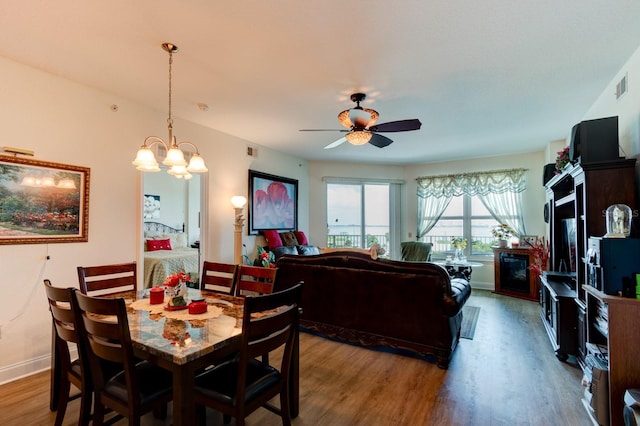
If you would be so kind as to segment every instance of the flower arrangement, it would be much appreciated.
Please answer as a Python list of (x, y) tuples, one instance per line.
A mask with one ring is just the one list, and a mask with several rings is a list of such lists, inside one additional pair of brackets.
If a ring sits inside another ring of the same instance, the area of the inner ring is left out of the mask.
[(463, 250), (466, 248), (467, 244), (467, 240), (461, 237), (452, 237), (451, 241), (451, 245), (452, 245), (454, 249), (458, 249)]
[(258, 258), (254, 262), (254, 266), (260, 266), (270, 268), (275, 268), (275, 257), (274, 253), (259, 246), (257, 250), (258, 254)]
[(563, 169), (565, 165), (569, 163), (569, 148), (568, 146), (563, 149), (562, 150), (557, 152), (557, 155), (555, 167), (556, 169), (554, 173), (557, 174), (561, 174)]
[(515, 231), (507, 224), (503, 223), (492, 228), (492, 235), (499, 240), (508, 240), (515, 235)]
[(167, 276), (163, 284), (164, 286), (175, 287), (181, 282), (187, 283), (190, 282), (190, 276), (183, 271), (180, 271), (180, 272)]
[(184, 299), (187, 293), (187, 285), (190, 281), (190, 277), (183, 271), (167, 276), (163, 284), (165, 288), (165, 292), (169, 299), (168, 305), (172, 307), (186, 306), (186, 302)]
[(550, 249), (549, 242), (544, 243), (544, 238), (540, 238), (542, 239), (537, 239), (531, 243), (531, 249), (533, 260), (533, 264), (529, 265), (529, 270), (533, 272), (536, 277), (541, 276), (543, 272), (547, 270)]

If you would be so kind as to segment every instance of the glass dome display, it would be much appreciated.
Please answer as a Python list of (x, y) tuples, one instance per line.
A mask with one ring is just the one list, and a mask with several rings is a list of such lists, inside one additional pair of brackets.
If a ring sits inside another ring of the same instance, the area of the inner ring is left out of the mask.
[(624, 238), (629, 237), (631, 228), (632, 215), (632, 211), (629, 206), (622, 204), (615, 204), (608, 207), (606, 211), (606, 226), (607, 232), (604, 237), (611, 238)]

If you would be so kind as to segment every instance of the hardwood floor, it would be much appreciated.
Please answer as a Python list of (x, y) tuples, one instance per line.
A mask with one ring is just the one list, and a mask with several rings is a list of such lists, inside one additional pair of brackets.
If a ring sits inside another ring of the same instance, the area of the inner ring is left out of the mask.
[[(591, 425), (590, 421), (580, 401), (583, 391), (580, 367), (556, 360), (541, 323), (539, 304), (474, 289), (468, 304), (481, 307), (474, 340), (462, 339), (448, 370), (441, 370), (434, 364), (421, 360), (388, 353), (373, 351), (301, 333), (301, 361), (300, 416), (293, 421), (294, 425), (567, 425)], [(48, 371), (0, 387), (0, 425), (51, 425), (56, 415), (48, 409), (49, 385)], [(248, 425), (281, 425), (280, 418), (261, 408), (247, 419)], [(70, 402), (64, 425), (76, 425), (80, 401)], [(143, 419), (143, 425), (170, 425), (170, 417), (164, 422), (149, 415)], [(223, 425), (222, 416), (208, 411), (208, 425)], [(127, 424), (123, 419), (118, 425)]]

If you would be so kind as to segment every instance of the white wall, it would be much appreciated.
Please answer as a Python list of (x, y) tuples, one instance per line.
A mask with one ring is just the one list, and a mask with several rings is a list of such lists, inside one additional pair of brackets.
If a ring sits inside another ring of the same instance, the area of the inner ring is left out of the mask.
[[(3, 295), (3, 307), (0, 311), (0, 383), (49, 367), (51, 321), (42, 287), (42, 278), (49, 278), (57, 286), (77, 286), (76, 266), (112, 263), (136, 260), (141, 264), (142, 241), (141, 178), (131, 163), (138, 148), (146, 136), (166, 131), (166, 112), (147, 108), (132, 102), (5, 59), (0, 57), (0, 126), (3, 131), (3, 145), (33, 150), (39, 160), (90, 167), (89, 241), (85, 243), (14, 245), (0, 245), (0, 290)], [(208, 216), (204, 216), (206, 259), (225, 261), (233, 261), (233, 230), (234, 212), (230, 202), (231, 195), (247, 194), (249, 168), (300, 180), (299, 222), (302, 230), (308, 228), (308, 167), (305, 161), (260, 147), (258, 157), (248, 157), (246, 153), (247, 141), (174, 118), (174, 128), (178, 140), (190, 140), (196, 143), (210, 171), (203, 178), (202, 186), (208, 195)], [(254, 237), (245, 237), (249, 247), (253, 247)], [(112, 103), (119, 106), (117, 113), (110, 110)]]
[[(600, 95), (588, 109), (583, 120), (614, 116), (618, 116), (619, 126), (619, 143), (622, 150), (621, 155), (626, 155), (627, 158), (637, 158), (640, 154), (640, 47), (623, 66)], [(628, 80), (628, 92), (617, 101), (615, 96), (617, 83), (627, 74)]]

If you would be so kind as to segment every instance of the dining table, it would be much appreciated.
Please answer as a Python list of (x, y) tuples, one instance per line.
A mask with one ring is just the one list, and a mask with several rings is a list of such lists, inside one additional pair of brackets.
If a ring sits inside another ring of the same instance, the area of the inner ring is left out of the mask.
[[(196, 375), (204, 369), (231, 357), (239, 351), (241, 340), (244, 296), (233, 296), (223, 293), (189, 288), (186, 297), (187, 301), (202, 299), (207, 303), (207, 309), (205, 313), (190, 314), (188, 309), (172, 309), (163, 304), (149, 304), (149, 290), (119, 294), (126, 301), (130, 332), (134, 353), (138, 357), (168, 370), (173, 373), (173, 399), (172, 422), (174, 426), (189, 425), (195, 424), (195, 407), (193, 393)], [(297, 417), (299, 410), (299, 334), (296, 332), (290, 379), (290, 410), (292, 418)]]

